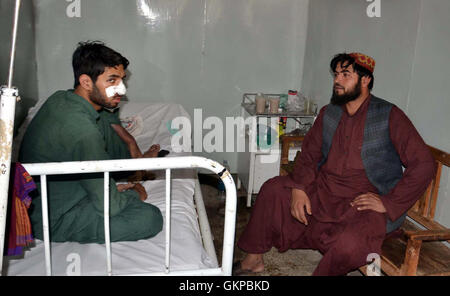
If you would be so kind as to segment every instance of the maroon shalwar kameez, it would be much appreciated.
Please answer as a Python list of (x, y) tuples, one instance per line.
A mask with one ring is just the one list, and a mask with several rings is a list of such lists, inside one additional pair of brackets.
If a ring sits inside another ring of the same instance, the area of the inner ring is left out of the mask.
[[(380, 253), (382, 242), (386, 234), (386, 217), (393, 221), (399, 218), (420, 196), (425, 190), (435, 172), (435, 163), (432, 156), (424, 142), (406, 115), (398, 108), (394, 106), (391, 111), (389, 128), (391, 140), (397, 151), (405, 168), (403, 177), (389, 193), (380, 197), (387, 212), (382, 214), (371, 210), (359, 211), (350, 204), (357, 196), (369, 192), (378, 193), (376, 188), (371, 184), (366, 175), (361, 157), (365, 119), (371, 95), (369, 96), (354, 115), (349, 115), (345, 108), (340, 122), (333, 139), (327, 162), (318, 171), (317, 166), (322, 157), (321, 149), (322, 143), (322, 125), (325, 106), (320, 112), (313, 126), (306, 136), (302, 145), (302, 152), (291, 175), (272, 178), (263, 185), (257, 197), (249, 222), (237, 245), (248, 253), (259, 254), (267, 252), (274, 246), (281, 252), (298, 248), (319, 250), (324, 256), (312, 275), (342, 275), (367, 263), (367, 256), (371, 253)], [(290, 207), (292, 187), (306, 191), (311, 203), (312, 215), (307, 215), (308, 225), (304, 225), (291, 215)]]

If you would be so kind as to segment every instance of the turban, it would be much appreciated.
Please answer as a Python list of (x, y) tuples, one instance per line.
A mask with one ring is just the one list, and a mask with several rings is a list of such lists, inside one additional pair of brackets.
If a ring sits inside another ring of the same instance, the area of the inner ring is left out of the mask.
[(375, 61), (373, 58), (361, 53), (354, 52), (349, 54), (351, 57), (355, 59), (355, 63), (363, 67), (373, 73), (375, 65)]

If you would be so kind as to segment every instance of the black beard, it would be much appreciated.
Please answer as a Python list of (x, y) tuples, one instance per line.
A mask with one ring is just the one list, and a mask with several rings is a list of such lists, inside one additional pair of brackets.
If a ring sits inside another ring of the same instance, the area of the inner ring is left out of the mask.
[(341, 95), (338, 95), (334, 89), (333, 87), (333, 94), (330, 100), (331, 104), (340, 106), (345, 105), (345, 104), (358, 98), (361, 94), (361, 79), (358, 79), (358, 81), (354, 88), (348, 92), (345, 93)]
[(91, 92), (89, 97), (92, 102), (105, 108), (114, 108), (118, 106), (114, 106), (104, 98), (99, 89), (94, 84), (93, 88), (92, 92)]

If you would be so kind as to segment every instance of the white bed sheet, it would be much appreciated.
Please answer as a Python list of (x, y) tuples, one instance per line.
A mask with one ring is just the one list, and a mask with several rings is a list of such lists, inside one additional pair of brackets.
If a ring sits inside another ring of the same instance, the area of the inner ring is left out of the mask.
[[(196, 170), (187, 169), (173, 171), (171, 186), (172, 191), (171, 214), (171, 245), (170, 270), (189, 270), (218, 267), (214, 259), (209, 257), (203, 247), (193, 198), (196, 178)], [(131, 242), (112, 242), (112, 262), (113, 274), (128, 274), (165, 271), (165, 223), (163, 231), (153, 238)], [(191, 153), (173, 153), (171, 148), (170, 135), (166, 123), (177, 116), (189, 116), (181, 105), (173, 104), (126, 103), (121, 108), (120, 118), (139, 115), (143, 120), (144, 127), (141, 134), (137, 135), (136, 139), (141, 150), (145, 150), (152, 144), (159, 143), (162, 149), (166, 149), (172, 152), (166, 157), (189, 155)], [(105, 246), (101, 244), (81, 244), (73, 242), (52, 243), (52, 271), (54, 275), (71, 275), (79, 271), (81, 275), (106, 275), (106, 255)], [(16, 259), (5, 257), (3, 270), (6, 275), (45, 275), (44, 250), (44, 243), (36, 239), (36, 245), (25, 252), (24, 258)], [(143, 182), (148, 194), (147, 201), (159, 208), (163, 214), (165, 221), (165, 188), (164, 171), (158, 171), (156, 180)], [(37, 110), (31, 110), (31, 117), (35, 114)]]

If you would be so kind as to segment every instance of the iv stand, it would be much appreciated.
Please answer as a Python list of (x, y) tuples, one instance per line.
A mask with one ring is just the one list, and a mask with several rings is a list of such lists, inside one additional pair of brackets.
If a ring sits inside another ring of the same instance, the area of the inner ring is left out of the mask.
[(2, 270), (3, 262), (3, 254), (6, 229), (6, 220), (8, 200), (8, 195), (10, 172), (11, 164), (12, 144), (14, 127), (15, 109), (16, 101), (20, 100), (17, 88), (12, 86), (15, 53), (19, 11), (21, 0), (16, 0), (15, 5), (14, 18), (12, 36), (12, 41), (10, 55), (9, 73), (7, 86), (1, 86), (0, 89), (1, 102), (0, 109), (0, 252), (0, 271)]

